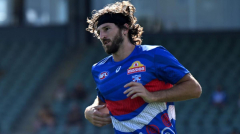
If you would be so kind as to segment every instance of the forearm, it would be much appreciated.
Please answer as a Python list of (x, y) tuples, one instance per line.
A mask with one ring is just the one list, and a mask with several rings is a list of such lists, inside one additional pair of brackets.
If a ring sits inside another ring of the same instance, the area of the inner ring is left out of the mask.
[(155, 102), (170, 102), (181, 101), (196, 98), (200, 97), (202, 90), (200, 84), (189, 74), (187, 75), (189, 75), (191, 79), (188, 79), (180, 82), (175, 85), (171, 88), (167, 90), (158, 91), (156, 92), (152, 92), (153, 100)]

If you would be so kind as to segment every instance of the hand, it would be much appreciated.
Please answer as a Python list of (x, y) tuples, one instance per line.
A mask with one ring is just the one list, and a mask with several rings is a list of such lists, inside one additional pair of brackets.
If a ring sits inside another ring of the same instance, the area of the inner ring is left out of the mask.
[(124, 88), (129, 87), (131, 87), (123, 92), (125, 93), (123, 94), (127, 94), (127, 98), (128, 97), (132, 95), (131, 99), (133, 99), (137, 97), (141, 97), (145, 102), (149, 103), (154, 102), (154, 95), (153, 93), (148, 91), (141, 83), (133, 82), (131, 82), (127, 84), (124, 87)]
[(85, 118), (90, 121), (93, 125), (100, 127), (104, 126), (111, 123), (112, 121), (111, 122), (110, 114), (108, 113), (104, 113), (99, 111), (103, 109), (107, 106), (105, 105), (97, 105), (99, 106), (88, 107), (85, 112)]

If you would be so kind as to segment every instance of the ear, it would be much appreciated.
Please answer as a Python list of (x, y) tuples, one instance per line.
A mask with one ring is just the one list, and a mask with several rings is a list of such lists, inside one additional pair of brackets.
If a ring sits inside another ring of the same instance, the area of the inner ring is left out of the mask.
[(124, 25), (125, 27), (127, 27), (122, 30), (123, 31), (123, 35), (127, 35), (129, 31), (129, 26), (126, 22)]

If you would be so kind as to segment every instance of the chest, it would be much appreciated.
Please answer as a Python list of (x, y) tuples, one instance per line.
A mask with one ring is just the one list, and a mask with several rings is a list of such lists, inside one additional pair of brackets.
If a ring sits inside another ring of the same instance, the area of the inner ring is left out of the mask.
[(133, 81), (134, 82), (142, 83), (143, 85), (147, 84), (150, 80), (156, 79), (156, 75), (155, 70), (154, 63), (153, 59), (137, 59), (133, 60), (129, 60), (121, 64), (115, 65), (110, 65), (104, 66), (95, 73), (94, 78), (96, 83), (99, 90), (105, 98), (113, 97), (116, 99), (124, 98), (123, 93), (127, 88), (124, 88), (124, 85), (128, 83)]

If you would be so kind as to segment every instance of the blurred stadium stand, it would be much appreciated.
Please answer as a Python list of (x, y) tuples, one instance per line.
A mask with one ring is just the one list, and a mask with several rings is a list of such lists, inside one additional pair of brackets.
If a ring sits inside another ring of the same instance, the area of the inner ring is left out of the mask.
[[(46, 40), (34, 40), (29, 39), (25, 41), (23, 37), (22, 40), (12, 40), (14, 33), (12, 33), (12, 37), (8, 39), (6, 36), (5, 40), (1, 40), (0, 47), (0, 56), (1, 66), (5, 73), (3, 77), (0, 82), (0, 118), (1, 130), (3, 133), (7, 133), (16, 126), (20, 123), (18, 122), (27, 110), (34, 99), (34, 96), (41, 91), (42, 85), (45, 82), (46, 78), (50, 76), (52, 69), (56, 68), (57, 65), (61, 58), (64, 54), (64, 43), (56, 40), (52, 41)], [(28, 34), (25, 31), (24, 34)]]
[[(85, 100), (77, 101), (82, 117), (85, 107), (91, 104), (96, 96), (95, 85), (91, 73), (91, 69), (92, 65), (107, 56), (104, 52), (100, 42), (85, 31), (86, 25), (86, 17), (90, 15), (92, 9), (98, 9), (114, 1), (108, 0), (102, 0), (100, 4), (97, 0), (72, 0), (67, 2), (66, 0), (44, 0), (40, 1), (34, 0), (0, 0), (0, 76), (0, 110), (0, 134), (92, 134), (96, 133), (101, 134), (110, 134), (114, 133), (111, 125), (100, 128), (94, 126), (84, 119), (81, 127), (73, 127), (69, 129), (66, 124), (68, 118), (68, 114), (73, 104), (73, 100), (68, 100), (60, 102), (53, 99), (54, 92), (58, 85), (58, 81), (62, 79), (66, 79), (66, 94), (71, 93), (73, 88), (80, 82), (84, 86), (88, 96)], [(239, 0), (225, 1), (210, 1), (186, 0), (178, 1), (176, 0), (164, 2), (159, 0), (157, 4), (152, 0), (141, 2), (132, 0), (132, 4), (136, 4), (137, 12), (136, 16), (139, 18), (139, 23), (144, 26), (145, 32), (143, 35), (143, 44), (157, 45), (161, 45), (168, 49), (193, 75), (200, 83), (203, 89), (203, 93), (201, 98), (188, 101), (176, 102), (177, 122), (177, 128), (178, 134), (229, 134), (236, 127), (240, 132), (240, 109), (237, 105), (240, 92), (240, 85), (239, 81), (240, 69), (240, 31)], [(36, 116), (42, 105), (48, 103), (55, 114), (56, 125), (53, 130), (42, 129), (37, 132), (34, 129), (34, 123)], [(214, 107), (211, 103), (211, 95), (217, 85), (222, 85), (227, 95), (227, 102), (223, 110)], [(151, 3), (154, 10), (141, 10), (147, 3)], [(15, 15), (10, 15), (12, 7)], [(190, 9), (197, 12), (190, 14)]]

